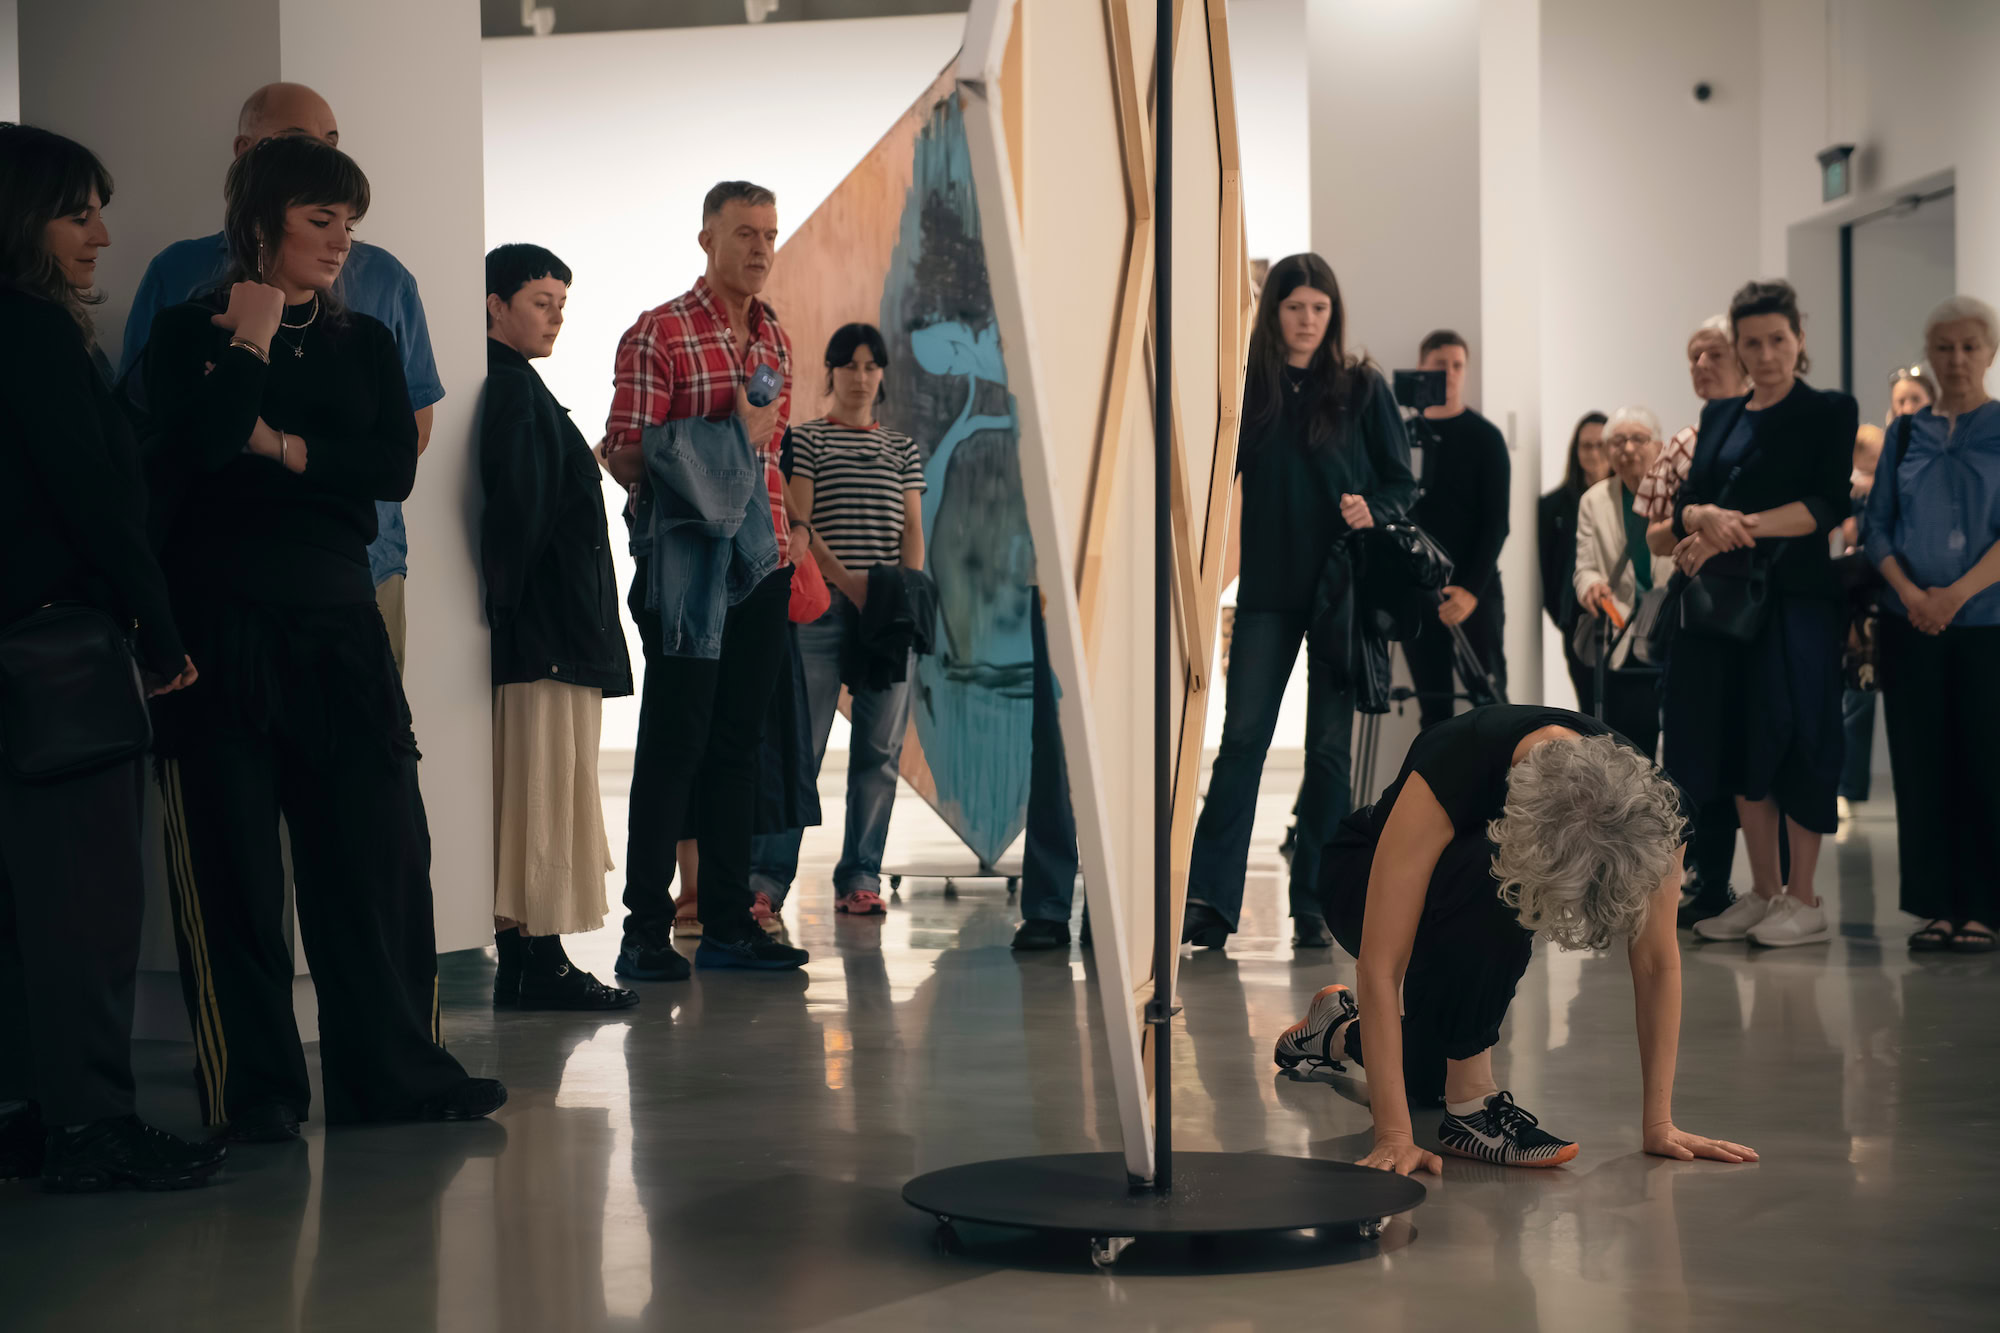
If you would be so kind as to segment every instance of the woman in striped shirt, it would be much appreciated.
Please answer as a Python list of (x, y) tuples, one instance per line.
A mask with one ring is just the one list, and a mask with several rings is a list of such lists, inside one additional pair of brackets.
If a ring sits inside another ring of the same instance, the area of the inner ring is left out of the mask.
[[(874, 420), (888, 363), (885, 339), (876, 327), (857, 323), (841, 327), (828, 343), (826, 363), (833, 408), (825, 417), (791, 427), (785, 441), (792, 512), (809, 516), (805, 536), (834, 596), (828, 613), (797, 630), (806, 679), (815, 768), (822, 762), (840, 692), (842, 649), (859, 633), (871, 567), (899, 562), (911, 570), (924, 567), (921, 497), (925, 487), (921, 456), (912, 438), (883, 428)], [(902, 743), (909, 721), (909, 679), (883, 689), (862, 691), (853, 697), (843, 853), (834, 873), (837, 912), (881, 916), (880, 868), (896, 791)], [(753, 855), (753, 887), (780, 909), (796, 874), (802, 829), (758, 837)]]

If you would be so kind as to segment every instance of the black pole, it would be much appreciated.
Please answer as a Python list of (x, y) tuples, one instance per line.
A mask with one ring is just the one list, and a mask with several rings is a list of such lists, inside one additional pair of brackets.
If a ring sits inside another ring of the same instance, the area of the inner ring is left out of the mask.
[(1173, 561), (1170, 505), (1172, 428), (1171, 289), (1171, 218), (1173, 67), (1174, 45), (1173, 0), (1158, 0), (1156, 21), (1155, 272), (1155, 583), (1155, 679), (1154, 996), (1149, 1017), (1154, 1033), (1155, 1191), (1166, 1194), (1172, 1187), (1172, 1112), (1170, 1047), (1173, 961), (1179, 942), (1171, 911), (1172, 764), (1171, 737), (1171, 584)]

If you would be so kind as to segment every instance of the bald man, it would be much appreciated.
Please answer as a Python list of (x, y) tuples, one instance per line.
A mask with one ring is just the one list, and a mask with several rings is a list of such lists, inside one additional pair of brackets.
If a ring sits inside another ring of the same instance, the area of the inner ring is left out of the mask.
[[(335, 292), (349, 308), (383, 322), (396, 339), (417, 424), (420, 454), (429, 441), (433, 405), (443, 397), (416, 279), (387, 250), (356, 240), (348, 257)], [(153, 258), (136, 292), (124, 333), (121, 370), (130, 380), (160, 311), (188, 300), (220, 280), (229, 262), (224, 237), (221, 232), (172, 244)], [(301, 84), (274, 83), (255, 90), (242, 106), (232, 149), (237, 156), (267, 137), (307, 135), (338, 147), (341, 135), (332, 108), (317, 92)], [(378, 600), (400, 672), (405, 660), (404, 582), (407, 574), (407, 537), (400, 503), (377, 501), (378, 535), (368, 552)]]

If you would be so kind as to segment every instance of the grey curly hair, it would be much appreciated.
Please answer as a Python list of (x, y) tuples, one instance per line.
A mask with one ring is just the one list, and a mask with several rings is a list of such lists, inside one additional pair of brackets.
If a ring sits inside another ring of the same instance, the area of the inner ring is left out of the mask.
[(1601, 949), (1637, 935), (1644, 926), (1651, 901), (1673, 865), (1685, 826), (1677, 790), (1648, 760), (1609, 736), (1553, 740), (1537, 746), (1511, 770), (1503, 816), (1489, 825), (1488, 835), (1497, 848), (1492, 864), (1501, 899), (1518, 911), (1522, 925), (1567, 949)]

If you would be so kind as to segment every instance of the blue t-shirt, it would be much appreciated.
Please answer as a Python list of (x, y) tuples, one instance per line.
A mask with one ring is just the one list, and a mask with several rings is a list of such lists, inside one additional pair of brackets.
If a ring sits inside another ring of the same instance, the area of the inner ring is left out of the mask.
[[(1865, 553), (1878, 568), (1891, 555), (1919, 588), (1946, 587), (1968, 572), (2000, 539), (2000, 402), (1990, 401), (1959, 417), (1948, 434), (1945, 418), (1927, 408), (1888, 427), (1882, 459), (1867, 503)], [(1994, 585), (1967, 601), (1953, 625), (2000, 626), (2000, 585)], [(1911, 422), (1907, 447), (1895, 462), (1903, 420)], [(1884, 591), (1885, 602), (1900, 614), (1903, 609), (1892, 588)]]
[[(335, 292), (348, 307), (388, 326), (399, 349), (413, 411), (431, 406), (445, 395), (438, 375), (421, 298), (414, 277), (390, 252), (357, 240), (352, 247)], [(162, 310), (187, 301), (219, 281), (228, 267), (227, 244), (222, 234), (175, 242), (153, 258), (136, 292), (124, 332), (120, 374), (130, 372), (149, 338), (154, 320)], [(399, 502), (377, 501), (378, 536), (367, 550), (374, 580), (378, 585), (392, 575), (407, 573), (407, 535)]]

